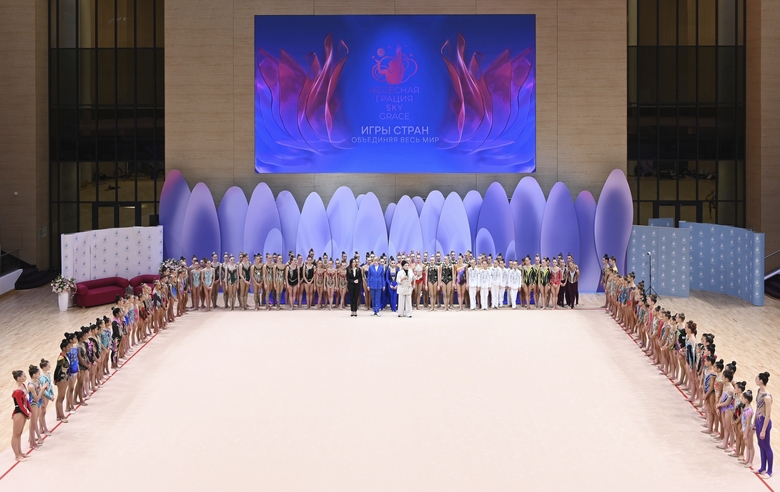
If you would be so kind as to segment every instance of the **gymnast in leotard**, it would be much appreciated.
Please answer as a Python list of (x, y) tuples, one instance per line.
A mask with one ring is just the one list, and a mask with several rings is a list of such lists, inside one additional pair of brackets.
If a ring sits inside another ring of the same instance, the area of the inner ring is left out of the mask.
[(43, 442), (43, 436), (39, 428), (39, 419), (40, 409), (43, 403), (44, 390), (39, 381), (39, 368), (34, 365), (30, 365), (28, 371), (30, 379), (27, 385), (27, 393), (30, 407), (29, 438), (29, 445), (31, 449), (39, 449)]
[(11, 441), (11, 445), (16, 461), (21, 462), (27, 460), (28, 455), (23, 453), (21, 447), (21, 438), (26, 422), (31, 416), (31, 411), (30, 402), (27, 395), (27, 388), (25, 384), (27, 378), (23, 370), (14, 370), (12, 375), (15, 382), (14, 389), (12, 393), (12, 400), (14, 404), (14, 408), (12, 412), (12, 419), (13, 425)]
[(756, 402), (755, 431), (759, 448), (761, 461), (761, 465), (760, 469), (756, 471), (762, 478), (771, 478), (773, 471), (773, 452), (770, 441), (770, 434), (772, 426), (772, 413), (773, 399), (766, 387), (770, 376), (769, 372), (762, 372), (757, 376), (755, 381), (759, 388), (757, 393)]
[(754, 424), (753, 426), (754, 411), (752, 407), (753, 395), (752, 390), (747, 390), (743, 392), (741, 397), (743, 405), (741, 420), (741, 429), (743, 442), (745, 443), (745, 450), (744, 459), (739, 462), (747, 468), (752, 468), (755, 454), (754, 441)]

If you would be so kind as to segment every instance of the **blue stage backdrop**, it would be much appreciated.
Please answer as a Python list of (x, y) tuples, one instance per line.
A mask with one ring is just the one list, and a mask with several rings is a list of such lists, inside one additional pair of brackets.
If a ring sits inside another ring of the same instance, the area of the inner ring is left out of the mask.
[(764, 234), (728, 226), (695, 223), (680, 221), (680, 228), (690, 229), (692, 248), (691, 255), (692, 263), (691, 288), (722, 293), (742, 298), (758, 306), (764, 306)]
[(259, 173), (529, 173), (536, 170), (535, 15), (448, 15), (338, 16), (255, 16), (255, 171)]
[(679, 229), (663, 226), (633, 226), (627, 254), (627, 272), (633, 271), (636, 275), (636, 282), (644, 281), (646, 289), (650, 287), (650, 269), (652, 257), (652, 287), (659, 295), (668, 295), (680, 297), (688, 297), (690, 288), (690, 231), (686, 229)]

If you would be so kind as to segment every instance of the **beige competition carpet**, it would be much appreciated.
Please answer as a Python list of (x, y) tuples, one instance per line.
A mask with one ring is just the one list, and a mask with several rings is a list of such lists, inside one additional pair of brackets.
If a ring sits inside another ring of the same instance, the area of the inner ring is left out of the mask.
[[(411, 320), (387, 314), (375, 319), (361, 309), (359, 318), (350, 318), (347, 311), (245, 312), (198, 312), (187, 315), (141, 348), (119, 372), (45, 442), (43, 447), (0, 479), (0, 490), (27, 490), (44, 484), (69, 488), (83, 479), (82, 485), (103, 486), (113, 490), (456, 491), (699, 490), (741, 492), (769, 490), (764, 484), (699, 432), (701, 420), (673, 385), (653, 367), (621, 329), (601, 309), (595, 308), (569, 311), (416, 312)], [(13, 466), (13, 457), (8, 447), (0, 456), (0, 475)]]

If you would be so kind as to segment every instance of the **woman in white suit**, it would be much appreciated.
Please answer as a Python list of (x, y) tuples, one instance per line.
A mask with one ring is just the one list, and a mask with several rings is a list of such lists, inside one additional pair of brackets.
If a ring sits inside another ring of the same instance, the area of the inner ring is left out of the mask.
[(399, 297), (398, 302), (398, 317), (412, 317), (412, 284), (414, 277), (414, 273), (409, 270), (409, 263), (405, 258), (401, 264), (401, 268), (398, 272), (396, 277), (397, 287), (397, 293)]
[(478, 304), (477, 301), (477, 295), (479, 287), (479, 277), (480, 273), (478, 268), (477, 268), (475, 260), (472, 258), (469, 263), (469, 266), (467, 270), (467, 281), (470, 300), (470, 310), (476, 310)]

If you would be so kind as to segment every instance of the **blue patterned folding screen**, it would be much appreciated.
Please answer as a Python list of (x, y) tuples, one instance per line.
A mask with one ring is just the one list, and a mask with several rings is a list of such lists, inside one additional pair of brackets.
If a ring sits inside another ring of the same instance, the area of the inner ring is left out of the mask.
[(691, 229), (691, 288), (728, 294), (742, 298), (758, 306), (764, 306), (764, 235), (741, 229), (728, 226), (685, 222), (681, 221), (679, 227)]
[(650, 286), (650, 264), (652, 259), (652, 286), (658, 294), (682, 297), (688, 297), (690, 285), (689, 275), (690, 267), (690, 234), (689, 230), (664, 227), (633, 226), (627, 254), (627, 264), (626, 273), (632, 271), (636, 274), (636, 282), (644, 281), (647, 290)]
[(674, 227), (674, 218), (651, 218), (647, 220), (649, 226), (662, 227)]

